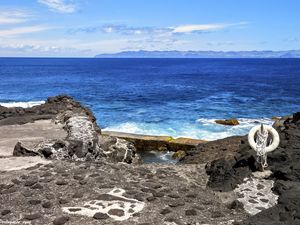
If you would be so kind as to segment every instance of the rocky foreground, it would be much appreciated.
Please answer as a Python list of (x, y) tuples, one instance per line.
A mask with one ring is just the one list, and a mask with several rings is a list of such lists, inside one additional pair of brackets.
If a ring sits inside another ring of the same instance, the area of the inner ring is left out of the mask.
[[(271, 207), (258, 213), (239, 224), (251, 224), (255, 225), (276, 224), (300, 224), (300, 111), (291, 116), (284, 117), (276, 121), (273, 126), (279, 133), (281, 141), (279, 147), (275, 151), (268, 154), (268, 168), (272, 174), (266, 180), (273, 182), (272, 187), (273, 194), (278, 195), (278, 204)], [(206, 171), (209, 176), (209, 180), (207, 184), (210, 188), (216, 191), (229, 192), (238, 187), (238, 185), (244, 183), (246, 179), (259, 169), (256, 163), (256, 155), (247, 142), (247, 137), (231, 137), (199, 145), (198, 144), (197, 148), (187, 153), (187, 155), (180, 163), (204, 163), (210, 161), (206, 165)], [(261, 199), (265, 199), (264, 195), (252, 195), (252, 203), (256, 204), (261, 203)], [(263, 189), (263, 185), (261, 185), (259, 189)]]
[[(142, 142), (130, 137), (125, 139), (107, 134), (103, 135), (91, 111), (66, 95), (49, 98), (45, 104), (27, 109), (0, 107), (0, 224), (142, 224), (147, 225), (170, 224), (192, 224), (299, 224), (300, 191), (299, 186), (300, 170), (299, 166), (300, 152), (300, 114), (277, 121), (276, 128), (279, 132), (282, 140), (279, 149), (269, 156), (270, 173), (266, 179), (261, 178), (261, 174), (256, 172), (255, 153), (249, 146), (245, 137), (233, 137), (211, 142), (201, 143), (195, 148), (191, 150), (191, 141), (185, 146), (181, 139), (179, 144), (169, 140), (156, 142), (148, 141), (144, 137)], [(167, 164), (142, 164), (139, 150), (148, 149), (147, 143), (153, 147), (157, 146), (185, 150), (185, 155), (177, 165)]]

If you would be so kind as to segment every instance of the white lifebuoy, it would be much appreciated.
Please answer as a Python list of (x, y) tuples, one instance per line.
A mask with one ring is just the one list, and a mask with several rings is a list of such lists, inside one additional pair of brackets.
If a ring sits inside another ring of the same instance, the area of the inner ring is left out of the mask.
[[(267, 130), (270, 135), (271, 133), (272, 137), (272, 142), (268, 147), (267, 145), (265, 151), (266, 153), (269, 152), (274, 151), (278, 146), (280, 142), (280, 140), (278, 132), (272, 127), (268, 125), (263, 125), (263, 128)], [(261, 125), (256, 125), (258, 126), (253, 127), (250, 131), (248, 135), (248, 141), (251, 147), (256, 151), (256, 143), (254, 137), (255, 139), (255, 134), (257, 133), (260, 128), (261, 130)]]

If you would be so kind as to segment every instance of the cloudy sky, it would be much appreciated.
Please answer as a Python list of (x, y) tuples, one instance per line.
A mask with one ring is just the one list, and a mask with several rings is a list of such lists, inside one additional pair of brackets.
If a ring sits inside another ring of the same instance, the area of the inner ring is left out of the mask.
[(131, 50), (214, 50), (218, 51), (241, 50), (281, 50), (300, 49), (300, 0), (295, 0), (0, 0), (0, 56), (54, 56), (91, 57), (100, 53), (110, 53)]

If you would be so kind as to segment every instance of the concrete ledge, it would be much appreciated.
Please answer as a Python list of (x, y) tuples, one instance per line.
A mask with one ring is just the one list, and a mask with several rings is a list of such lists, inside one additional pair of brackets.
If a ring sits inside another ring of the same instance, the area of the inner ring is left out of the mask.
[(51, 161), (43, 159), (40, 157), (2, 157), (4, 158), (0, 158), (0, 171), (5, 171), (22, 170), (27, 168), (32, 167), (38, 164), (47, 164), (51, 163)]
[(110, 131), (102, 131), (102, 135), (107, 136), (111, 136), (120, 138), (124, 139), (133, 143), (138, 151), (173, 151), (175, 152), (180, 150), (185, 151), (187, 151), (194, 148), (199, 144), (207, 142), (208, 141), (186, 138), (177, 138), (175, 139), (170, 136), (162, 136), (144, 135), (127, 133)]
[(30, 143), (30, 142), (37, 143), (44, 140), (49, 139), (56, 139), (63, 138), (67, 136), (66, 132), (61, 125), (53, 123), (51, 120), (39, 120), (32, 123), (28, 123), (21, 125), (10, 125), (0, 126), (0, 156), (12, 156), (13, 151), (15, 146), (18, 141), (22, 141)]

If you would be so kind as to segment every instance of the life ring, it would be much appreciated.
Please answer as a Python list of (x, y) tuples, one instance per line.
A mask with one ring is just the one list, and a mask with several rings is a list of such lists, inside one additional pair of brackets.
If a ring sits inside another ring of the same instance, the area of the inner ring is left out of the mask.
[[(272, 136), (272, 143), (268, 146), (266, 146), (265, 150), (266, 154), (268, 152), (274, 151), (278, 146), (280, 142), (280, 140), (278, 132), (271, 126), (267, 125), (263, 125), (263, 128), (267, 130), (269, 135), (270, 133)], [(261, 125), (256, 125), (258, 126), (253, 127), (250, 131), (248, 135), (248, 141), (252, 149), (256, 150), (255, 134), (257, 133), (260, 128), (261, 130)]]

